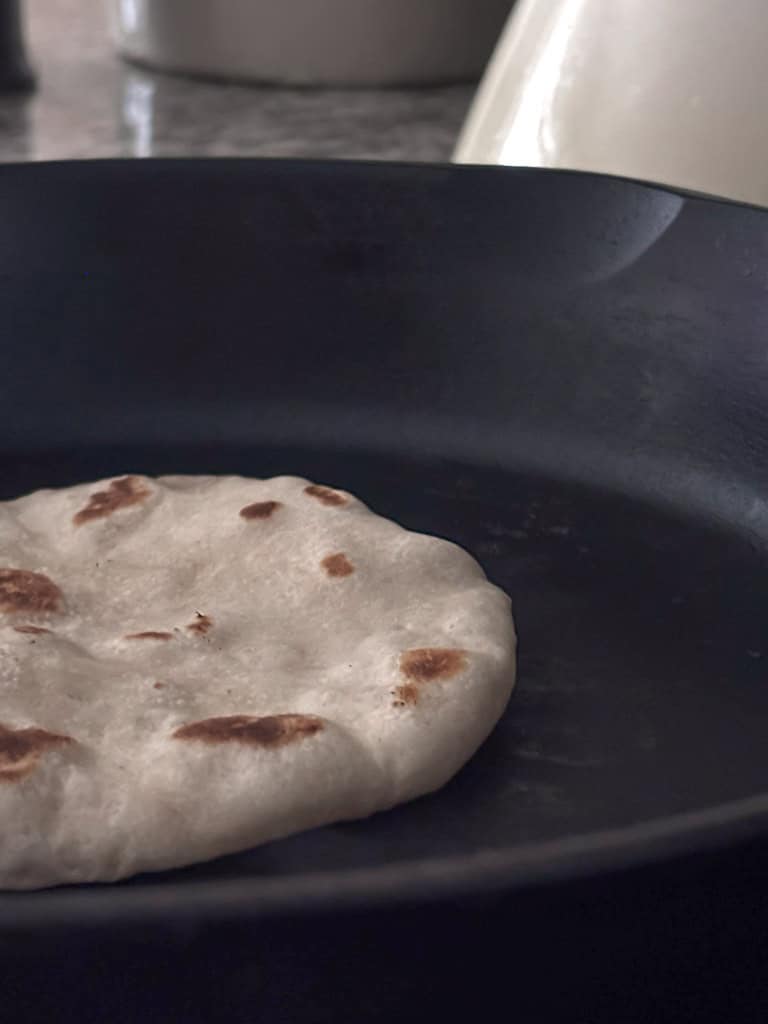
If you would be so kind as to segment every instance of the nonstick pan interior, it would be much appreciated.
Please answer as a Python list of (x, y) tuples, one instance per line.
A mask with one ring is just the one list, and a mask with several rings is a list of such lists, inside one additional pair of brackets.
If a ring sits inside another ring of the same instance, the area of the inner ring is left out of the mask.
[[(0, 188), (16, 249), (0, 253), (0, 313), (6, 325), (0, 422), (0, 497), (127, 472), (298, 474), (352, 490), (378, 512), (465, 546), (512, 598), (520, 639), (519, 685), (504, 719), (471, 763), (443, 791), (364, 822), (328, 827), (208, 864), (111, 886), (0, 898), (0, 913), (36, 915), (169, 906), (158, 895), (191, 908), (233, 885), (252, 904), (298, 892), (332, 900), (350, 879), (359, 879), (358, 896), (370, 899), (386, 872), (386, 894), (428, 883), (429, 865), (447, 861), (482, 888), (482, 858), (498, 854), (509, 884), (516, 882), (514, 854), (544, 842), (556, 871), (568, 870), (567, 842), (596, 836), (593, 853), (633, 833), (635, 859), (643, 859), (642, 833), (677, 815), (714, 815), (727, 803), (762, 799), (766, 785), (766, 577), (768, 537), (762, 518), (765, 431), (760, 350), (767, 262), (762, 217), (751, 211), (691, 201), (627, 183), (551, 175), (498, 177), (470, 169), (428, 170), (170, 163), (139, 170), (115, 166), (40, 169), (38, 180), (5, 169)], [(695, 849), (699, 835), (677, 817), (671, 831)], [(742, 352), (734, 371), (728, 346)]]

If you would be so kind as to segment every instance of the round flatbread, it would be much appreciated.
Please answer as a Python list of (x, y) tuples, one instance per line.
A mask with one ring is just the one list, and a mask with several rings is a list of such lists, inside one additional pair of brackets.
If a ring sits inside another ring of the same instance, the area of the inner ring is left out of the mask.
[(0, 504), (0, 887), (24, 888), (122, 877), (201, 861), (334, 821), (363, 817), (442, 786), (475, 751), (501, 715), (513, 687), (515, 638), (508, 600), (464, 550), (446, 541), (408, 531), (373, 513), (351, 494), (288, 476), (264, 480), (235, 477), (128, 477), (43, 492)]

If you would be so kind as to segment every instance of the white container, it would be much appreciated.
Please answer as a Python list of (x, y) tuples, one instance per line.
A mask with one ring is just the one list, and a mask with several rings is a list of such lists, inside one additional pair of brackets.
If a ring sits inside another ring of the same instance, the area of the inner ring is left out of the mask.
[(125, 56), (163, 69), (215, 76), (297, 85), (384, 85), (457, 81), (475, 78), (482, 72), (514, 0), (109, 0), (116, 45)]
[(768, 206), (768, 0), (520, 0), (505, 29), (467, 120), (455, 156), (458, 161), (594, 171), (631, 177)]

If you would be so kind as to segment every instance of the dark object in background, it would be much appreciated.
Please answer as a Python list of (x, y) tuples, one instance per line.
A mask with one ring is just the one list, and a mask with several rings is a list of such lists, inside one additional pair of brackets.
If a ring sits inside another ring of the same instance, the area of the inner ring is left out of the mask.
[(35, 79), (27, 58), (22, 23), (21, 0), (0, 0), (0, 92), (18, 92), (34, 89)]
[(192, 160), (8, 166), (0, 176), (0, 497), (124, 472), (293, 472), (351, 489), (385, 516), (463, 543), (513, 599), (520, 636), (519, 688), (498, 727), (470, 764), (443, 791), (367, 821), (321, 829), (208, 864), (115, 885), (0, 895), (0, 991), (8, 1020), (343, 1022), (493, 1017), (500, 1005), (525, 1022), (765, 1021), (768, 918), (767, 882), (768, 560), (768, 214), (591, 175), (495, 168)]

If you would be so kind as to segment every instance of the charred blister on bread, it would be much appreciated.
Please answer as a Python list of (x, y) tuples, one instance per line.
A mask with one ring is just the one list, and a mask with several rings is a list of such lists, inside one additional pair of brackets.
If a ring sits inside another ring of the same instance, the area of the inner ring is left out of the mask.
[(171, 632), (163, 631), (148, 630), (125, 635), (123, 639), (130, 640), (150, 640), (167, 641), (173, 639), (173, 635)]
[(14, 729), (0, 724), (0, 783), (10, 783), (19, 781), (29, 775), (36, 767), (41, 757), (49, 750), (69, 745), (75, 742), (71, 737), (51, 732), (44, 729), (32, 727)]
[(274, 500), (268, 500), (266, 501), (256, 502), (241, 508), (239, 514), (243, 519), (250, 520), (264, 520), (270, 518), (276, 510), (282, 507), (282, 503)]
[(60, 611), (62, 599), (62, 591), (47, 575), (23, 569), (6, 567), (0, 569), (0, 612), (9, 613), (54, 613)]
[(209, 616), (201, 612), (196, 612), (196, 616), (195, 620), (187, 625), (186, 629), (196, 635), (205, 635), (211, 630), (214, 624), (213, 619)]
[(209, 745), (233, 743), (262, 748), (278, 748), (308, 738), (324, 729), (324, 721), (316, 716), (288, 713), (261, 717), (245, 715), (238, 715), (210, 718), (180, 726), (171, 735), (176, 739), (202, 742)]
[(331, 488), (320, 485), (312, 484), (304, 487), (304, 493), (325, 505), (331, 507), (339, 507), (348, 504), (348, 500), (347, 496)]
[(90, 495), (87, 505), (73, 516), (73, 522), (75, 526), (80, 526), (88, 522), (108, 517), (118, 510), (142, 503), (153, 493), (140, 478), (135, 476), (127, 476), (112, 481), (106, 490), (97, 491)]
[(421, 687), (432, 682), (448, 679), (460, 674), (468, 665), (466, 650), (451, 648), (415, 648), (403, 652), (400, 656), (400, 671), (408, 681), (395, 689), (396, 700), (392, 703), (400, 707), (419, 703)]
[(339, 552), (327, 556), (321, 561), (321, 565), (328, 575), (336, 578), (349, 576), (356, 571), (354, 566), (343, 552)]

